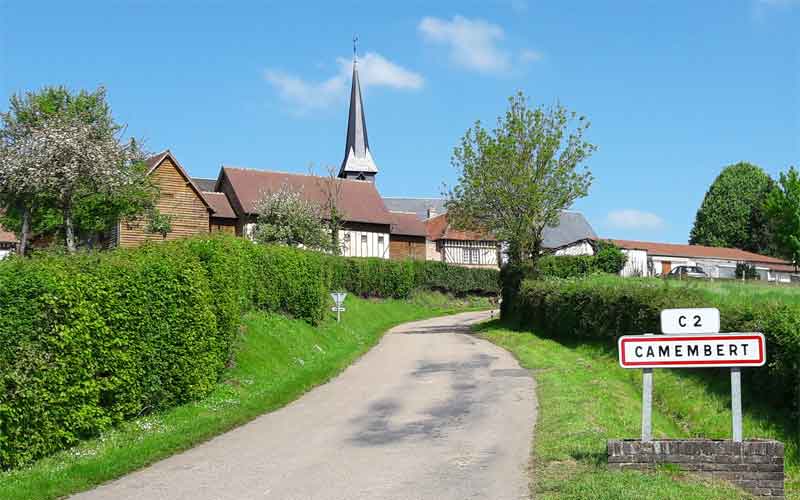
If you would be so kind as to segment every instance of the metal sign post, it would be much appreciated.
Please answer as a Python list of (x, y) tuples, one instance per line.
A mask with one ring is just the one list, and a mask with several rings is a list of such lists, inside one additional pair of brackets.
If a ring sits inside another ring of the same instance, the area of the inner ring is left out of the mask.
[(340, 322), (340, 314), (346, 310), (342, 305), (344, 301), (347, 294), (344, 292), (332, 292), (330, 294), (333, 300), (334, 300), (335, 306), (330, 309), (337, 313), (337, 323)]
[(738, 367), (731, 367), (731, 394), (732, 416), (732, 426), (733, 442), (742, 442), (743, 437), (742, 424), (741, 382), (741, 369)]
[(653, 377), (653, 368), (645, 368), (643, 371), (643, 391), (642, 414), (641, 439), (642, 442), (648, 442), (652, 440), (652, 399)]
[(653, 368), (666, 367), (672, 368), (729, 367), (731, 371), (731, 390), (732, 434), (734, 443), (743, 440), (741, 389), (741, 367), (762, 367), (766, 361), (766, 348), (764, 335), (760, 333), (719, 333), (719, 310), (706, 308), (702, 309), (674, 309), (661, 311), (662, 336), (650, 334), (620, 337), (618, 341), (620, 366), (624, 368), (637, 368), (643, 370), (642, 431), (642, 442), (652, 441), (652, 410)]

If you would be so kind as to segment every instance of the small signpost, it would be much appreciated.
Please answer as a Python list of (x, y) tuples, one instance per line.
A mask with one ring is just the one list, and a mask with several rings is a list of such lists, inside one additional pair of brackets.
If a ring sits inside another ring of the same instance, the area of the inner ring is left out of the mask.
[(620, 367), (643, 369), (642, 442), (652, 441), (651, 421), (652, 409), (652, 368), (731, 367), (731, 385), (733, 441), (742, 442), (741, 377), (740, 367), (762, 367), (766, 361), (766, 348), (764, 335), (760, 333), (719, 333), (720, 323), (718, 310), (710, 308), (694, 309), (669, 309), (661, 312), (661, 324), (663, 335), (634, 335), (621, 337), (618, 341)]
[(340, 322), (340, 314), (346, 310), (342, 305), (344, 301), (346, 296), (346, 292), (332, 292), (330, 294), (335, 304), (336, 305), (330, 309), (337, 313), (337, 322)]

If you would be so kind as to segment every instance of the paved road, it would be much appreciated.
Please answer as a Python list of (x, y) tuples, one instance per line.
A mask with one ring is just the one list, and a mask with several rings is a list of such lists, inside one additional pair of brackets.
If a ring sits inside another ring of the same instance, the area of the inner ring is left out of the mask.
[(521, 499), (529, 497), (527, 468), (536, 408), (533, 380), (508, 353), (488, 342), (468, 335), (468, 325), (485, 318), (487, 313), (467, 313), (398, 326), (385, 336), (381, 343), (330, 383), (320, 386), (293, 403), (194, 448), (74, 498), (82, 499), (133, 499), (242, 500), (246, 499), (313, 500)]

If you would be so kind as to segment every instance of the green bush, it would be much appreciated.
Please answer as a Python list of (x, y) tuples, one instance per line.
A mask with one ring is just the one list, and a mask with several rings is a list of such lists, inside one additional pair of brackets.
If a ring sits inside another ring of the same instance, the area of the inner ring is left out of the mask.
[(366, 297), (407, 298), (414, 289), (436, 290), (457, 295), (473, 294), (486, 295), (495, 295), (500, 291), (499, 282), (499, 271), (492, 269), (469, 268), (432, 261), (396, 261), (374, 258), (351, 258), (329, 257), (332, 268), (334, 288), (342, 289)]
[(414, 272), (409, 262), (394, 261), (377, 258), (355, 258), (329, 257), (329, 262), (333, 270), (333, 287), (340, 290), (345, 290), (364, 297), (407, 298), (415, 286), (414, 277)]
[(581, 277), (599, 273), (618, 274), (626, 264), (627, 256), (617, 247), (611, 243), (600, 240), (595, 242), (595, 254), (591, 256), (583, 255), (563, 255), (559, 256), (551, 255), (544, 256), (538, 259), (534, 273), (525, 273), (530, 277), (549, 277), (562, 278)]
[(331, 274), (324, 255), (289, 248), (260, 246), (234, 237), (207, 237), (148, 245), (135, 249), (71, 256), (43, 255), (29, 260), (11, 259), (0, 264), (0, 468), (15, 467), (96, 434), (127, 418), (201, 397), (211, 390), (231, 355), (242, 314), (251, 307), (283, 312), (313, 323), (322, 319), (327, 305)]
[(612, 277), (593, 277), (582, 279), (568, 279), (524, 280), (516, 294), (503, 299), (514, 302), (505, 310), (505, 318), (542, 334), (573, 338), (607, 339), (610, 344), (623, 334), (660, 333), (660, 310), (670, 308), (693, 307), (717, 307), (720, 311), (723, 331), (759, 331), (764, 333), (767, 340), (768, 368), (744, 371), (750, 383), (777, 404), (791, 404), (796, 410), (800, 409), (800, 321), (800, 304), (772, 299), (741, 301), (695, 287), (664, 283), (659, 280)]
[(413, 261), (414, 273), (414, 280), (416, 287), (461, 295), (469, 294), (488, 295), (495, 295), (500, 292), (499, 271), (495, 269), (475, 268), (469, 268), (451, 265), (442, 262), (430, 261)]

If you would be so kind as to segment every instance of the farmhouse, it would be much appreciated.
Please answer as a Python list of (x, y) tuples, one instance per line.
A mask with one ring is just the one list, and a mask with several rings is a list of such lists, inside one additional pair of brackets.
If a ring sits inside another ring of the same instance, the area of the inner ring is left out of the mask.
[(16, 251), (19, 241), (15, 233), (8, 231), (0, 224), (0, 259), (4, 258), (10, 254)]
[[(172, 239), (210, 232), (221, 232), (247, 237), (251, 234), (257, 217), (257, 204), (265, 194), (286, 188), (320, 204), (333, 202), (344, 219), (339, 237), (344, 256), (401, 259), (435, 260), (464, 266), (497, 268), (502, 261), (501, 243), (485, 232), (457, 230), (450, 225), (442, 198), (382, 198), (376, 187), (375, 178), (379, 171), (370, 148), (357, 65), (354, 60), (344, 156), (336, 178), (223, 165), (216, 179), (192, 178), (169, 150), (147, 159), (148, 171), (160, 189), (161, 197), (157, 204), (159, 212), (172, 217), (172, 230), (164, 239)], [(597, 237), (584, 217), (577, 212), (563, 211), (558, 226), (545, 230), (544, 247), (555, 248), (576, 240)], [(145, 241), (162, 239), (162, 235), (149, 233), (146, 221), (119, 222), (111, 240), (115, 246), (133, 246)]]
[[(738, 249), (719, 247), (610, 239), (609, 241), (622, 249), (629, 259), (620, 274), (624, 276), (665, 276), (678, 266), (699, 266), (710, 278), (727, 279), (736, 279), (736, 268), (738, 264), (747, 264), (753, 266), (760, 280), (784, 283), (800, 281), (800, 273), (793, 264), (784, 260)], [(557, 255), (593, 255), (596, 239), (577, 240), (555, 250)]]

